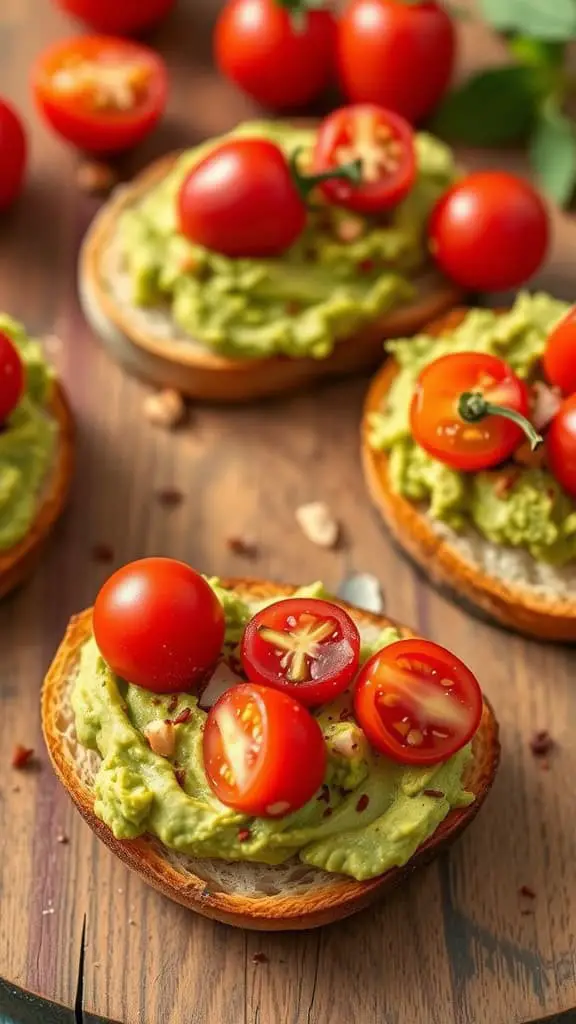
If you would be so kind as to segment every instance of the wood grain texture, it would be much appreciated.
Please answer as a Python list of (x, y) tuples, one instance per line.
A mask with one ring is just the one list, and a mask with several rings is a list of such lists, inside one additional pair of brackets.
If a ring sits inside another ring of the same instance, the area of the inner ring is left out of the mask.
[[(519, 1024), (561, 1014), (576, 1006), (576, 831), (574, 820), (576, 657), (564, 649), (540, 646), (483, 625), (431, 592), (391, 548), (364, 494), (358, 456), (358, 428), (366, 381), (350, 381), (286, 400), (243, 409), (192, 408), (187, 426), (173, 436), (156, 431), (141, 416), (145, 387), (124, 377), (90, 336), (77, 307), (74, 276), (78, 245), (98, 203), (75, 190), (76, 157), (42, 129), (32, 112), (27, 90), (29, 63), (42, 46), (71, 29), (47, 2), (13, 0), (0, 6), (0, 91), (17, 101), (29, 120), (33, 144), (31, 177), (25, 198), (0, 224), (0, 305), (40, 333), (56, 331), (63, 343), (57, 362), (75, 408), (79, 431), (78, 469), (71, 506), (31, 584), (0, 606), (0, 978), (70, 1008), (73, 1002), (83, 913), (88, 919), (86, 1009), (124, 1024), (327, 1024)], [(193, 916), (144, 887), (91, 835), (54, 779), (41, 746), (38, 710), (39, 684), (70, 614), (89, 604), (110, 568), (137, 556), (161, 553), (185, 558), (203, 570), (230, 575), (252, 572), (286, 581), (321, 578), (334, 589), (350, 569), (374, 571), (382, 581), (390, 614), (451, 647), (476, 670), (502, 722), (503, 762), (494, 790), (481, 815), (454, 850), (379, 907), (319, 933), (265, 936), (241, 933)], [(135, 171), (153, 156), (233, 124), (251, 111), (250, 104), (210, 71), (207, 42), (216, 0), (189, 0), (156, 39), (172, 63), (174, 84), (167, 124), (124, 168)], [(328, 501), (343, 523), (347, 543), (334, 554), (314, 548), (301, 536), (293, 516), (298, 503), (316, 498)], [(557, 215), (554, 253), (540, 280), (560, 295), (574, 294), (576, 225)], [(487, 34), (475, 23), (463, 23), (464, 60), (481, 62), (493, 54)], [(531, 755), (528, 741), (535, 729), (548, 729), (558, 743), (546, 772)], [(15, 741), (37, 747), (39, 769), (17, 774), (8, 765)], [(260, 555), (253, 566), (229, 552), (225, 539), (243, 533), (257, 538)], [(184, 493), (184, 503), (169, 511), (156, 500), (157, 490), (174, 485)], [(90, 552), (98, 542), (114, 549), (113, 565), (96, 564)], [(520, 898), (522, 884), (536, 891), (534, 901)]]

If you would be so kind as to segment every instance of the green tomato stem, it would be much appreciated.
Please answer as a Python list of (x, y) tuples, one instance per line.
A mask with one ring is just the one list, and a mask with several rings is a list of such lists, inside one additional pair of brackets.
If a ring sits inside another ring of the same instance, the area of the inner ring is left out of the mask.
[(302, 199), (306, 202), (311, 191), (320, 183), (324, 181), (343, 179), (355, 185), (361, 184), (362, 178), (362, 160), (358, 159), (326, 171), (308, 175), (303, 175), (298, 168), (297, 161), (301, 148), (298, 148), (293, 154), (290, 160), (290, 166), (294, 182)]
[(529, 441), (532, 452), (543, 442), (543, 438), (535, 429), (528, 419), (515, 410), (487, 401), (480, 392), (466, 392), (460, 395), (458, 403), (458, 414), (466, 423), (474, 423), (479, 422), (486, 417), (492, 415), (503, 417), (513, 422), (522, 429)]

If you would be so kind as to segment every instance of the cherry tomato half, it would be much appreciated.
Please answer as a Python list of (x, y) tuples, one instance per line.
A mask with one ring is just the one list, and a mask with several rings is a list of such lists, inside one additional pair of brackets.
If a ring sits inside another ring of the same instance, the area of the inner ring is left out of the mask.
[(330, 201), (359, 212), (368, 213), (386, 209), (396, 205), (412, 188), (416, 175), (416, 161), (413, 131), (405, 120), (385, 109), (371, 104), (360, 104), (341, 108), (330, 115), (322, 122), (318, 131), (314, 155), (314, 169), (317, 174), (360, 159), (361, 163), (362, 182), (358, 185), (336, 178), (321, 184), (322, 191)]
[(433, 209), (429, 224), (430, 249), (436, 261), (447, 276), (464, 288), (485, 291), (497, 291), (518, 287), (529, 279), (540, 267), (548, 250), (550, 229), (548, 211), (538, 192), (527, 181), (502, 171), (478, 171), (458, 182), (441, 197)]
[(146, 558), (124, 566), (109, 578), (100, 591), (95, 603), (93, 621), (94, 634), (99, 650), (113, 672), (129, 682), (155, 693), (172, 693), (190, 690), (208, 674), (219, 658), (224, 640), (225, 622), (222, 606), (206, 581), (185, 563), (166, 558)]
[(228, 690), (210, 710), (203, 734), (204, 765), (210, 786), (223, 803), (247, 814), (274, 818), (283, 816), (302, 807), (322, 785), (326, 768), (326, 748), (320, 727), (309, 711), (287, 694), (251, 683), (245, 683)]
[(190, 239), (208, 248), (232, 257), (268, 257), (285, 251), (300, 235), (306, 223), (306, 208), (296, 188), (287, 160), (279, 147), (265, 139), (238, 139), (219, 145), (195, 166), (182, 184), (178, 199), (180, 230)]
[(330, 602), (317, 599), (294, 598), (278, 602), (258, 612), (247, 625), (241, 644), (241, 655), (244, 671), (250, 680), (280, 689), (308, 706), (315, 706), (333, 699), (347, 688), (356, 673), (359, 664), (360, 636), (356, 625), (345, 610)]
[(477, 422), (466, 422), (459, 413), (459, 399), (465, 393), (481, 394), (486, 401), (527, 417), (529, 412), (529, 393), (526, 384), (516, 376), (506, 362), (492, 355), (471, 352), (448, 354), (427, 365), (419, 374), (409, 413), (414, 440), (432, 456), (452, 468), (465, 471), (476, 471), (496, 465), (511, 455), (524, 439), (523, 430), (509, 419), (496, 415), (488, 415)]
[(0, 331), (0, 424), (4, 423), (17, 406), (23, 394), (25, 383), (25, 374), (22, 360), (17, 349), (9, 337)]
[(161, 58), (146, 46), (110, 36), (85, 36), (59, 42), (41, 55), (33, 71), (33, 88), (38, 107), (52, 128), (74, 146), (92, 153), (112, 153), (135, 146), (154, 128), (166, 105), (168, 83), (166, 66)]
[(13, 107), (4, 100), (0, 100), (0, 211), (8, 207), (19, 195), (22, 189), (26, 169), (27, 157), (27, 139), (21, 119)]
[(350, 0), (338, 21), (337, 60), (340, 82), (344, 92), (351, 101), (377, 103), (398, 113), (413, 123), (428, 115), (437, 105), (447, 88), (453, 71), (456, 49), (456, 34), (453, 22), (440, 4), (434, 2), (406, 3), (402, 0)]
[(174, 5), (175, 0), (71, 0), (55, 0), (60, 8), (91, 27), (95, 32), (117, 35), (126, 35), (137, 34), (154, 25), (167, 15)]
[(576, 499), (576, 393), (564, 400), (552, 422), (548, 431), (546, 441), (548, 465), (556, 479), (568, 494)]
[(546, 376), (550, 384), (559, 387), (565, 394), (569, 395), (576, 392), (576, 307), (573, 307), (552, 332), (548, 338), (543, 358), (543, 365)]
[(336, 27), (334, 15), (326, 10), (312, 10), (288, 11), (276, 0), (229, 0), (221, 12), (215, 31), (215, 58), (220, 71), (262, 105), (279, 110), (304, 106), (320, 94), (333, 76)]
[(355, 715), (372, 745), (382, 753), (402, 764), (429, 765), (444, 761), (464, 746), (477, 730), (482, 714), (482, 694), (476, 678), (461, 660), (444, 648), (430, 641), (415, 638), (398, 641), (374, 655), (363, 667), (357, 681), (354, 697)]

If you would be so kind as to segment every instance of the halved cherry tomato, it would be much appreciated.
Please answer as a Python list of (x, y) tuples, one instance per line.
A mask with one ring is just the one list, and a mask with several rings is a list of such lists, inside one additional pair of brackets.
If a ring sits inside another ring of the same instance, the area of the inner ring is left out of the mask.
[(564, 400), (552, 422), (548, 431), (546, 441), (548, 465), (556, 479), (568, 494), (576, 499), (576, 393)]
[[(470, 352), (449, 354), (427, 365), (421, 372), (418, 378), (410, 409), (410, 421), (414, 440), (432, 456), (452, 468), (465, 471), (476, 471), (496, 465), (511, 455), (524, 439), (524, 432), (537, 444), (541, 440), (526, 419), (529, 413), (529, 393), (526, 385), (503, 360), (488, 354)], [(472, 405), (489, 403), (488, 410), (497, 405), (500, 414), (491, 414), (465, 419), (462, 410), (462, 396), (473, 396)], [(518, 421), (522, 416), (526, 423), (522, 427)]]
[(446, 275), (466, 289), (485, 291), (498, 291), (518, 287), (529, 279), (540, 267), (548, 250), (550, 228), (548, 211), (540, 195), (527, 181), (503, 171), (478, 171), (462, 179), (445, 192), (433, 209), (429, 225), (430, 248), (433, 256)]
[(565, 394), (569, 395), (576, 392), (576, 307), (573, 307), (552, 332), (548, 338), (543, 358), (543, 365), (546, 376), (550, 383), (560, 388)]
[(88, 25), (96, 32), (119, 35), (137, 34), (154, 25), (167, 15), (174, 5), (175, 0), (56, 0), (59, 7)]
[(65, 139), (82, 150), (95, 153), (112, 153), (135, 146), (154, 128), (166, 105), (168, 84), (166, 67), (162, 59), (146, 46), (111, 36), (85, 36), (59, 42), (41, 55), (33, 71), (33, 88), (39, 109), (53, 129)]
[(166, 558), (145, 558), (125, 566), (112, 575), (102, 587), (95, 602), (93, 621), (94, 636), (101, 654), (112, 670), (124, 680), (156, 693), (173, 693), (191, 690), (208, 675), (219, 658), (224, 640), (225, 624), (223, 609), (213, 590), (203, 578), (185, 563)]
[(0, 424), (4, 423), (17, 406), (23, 394), (25, 383), (25, 374), (22, 360), (18, 351), (9, 337), (0, 331)]
[(0, 211), (8, 207), (19, 195), (22, 188), (27, 162), (27, 139), (21, 119), (13, 107), (4, 100), (0, 100)]
[(412, 638), (398, 641), (383, 649), (366, 662), (358, 678), (354, 695), (354, 710), (357, 718), (372, 745), (382, 753), (399, 763), (418, 765), (431, 765), (447, 759), (467, 744), (478, 728), (482, 714), (482, 694), (476, 678), (462, 661), (446, 649), (430, 641)]
[(370, 213), (388, 209), (401, 201), (413, 186), (416, 174), (416, 162), (414, 136), (409, 124), (401, 117), (381, 107), (369, 103), (340, 108), (323, 120), (318, 130), (314, 154), (314, 169), (316, 173), (328, 171), (357, 159), (361, 161), (361, 183), (356, 185), (347, 180), (334, 178), (321, 184), (320, 188), (330, 201), (362, 213)]
[(241, 644), (241, 656), (244, 670), (250, 680), (282, 690), (307, 706), (319, 705), (334, 698), (346, 689), (354, 677), (359, 664), (360, 636), (356, 625), (344, 609), (330, 602), (317, 599), (294, 598), (278, 602), (258, 612), (247, 625)]
[(252, 683), (245, 683), (228, 690), (216, 703), (209, 713), (203, 736), (204, 765), (211, 788), (223, 803), (247, 814), (274, 818), (283, 816), (298, 809), (310, 800), (323, 782), (326, 768), (326, 748), (320, 727), (309, 711), (287, 694)]

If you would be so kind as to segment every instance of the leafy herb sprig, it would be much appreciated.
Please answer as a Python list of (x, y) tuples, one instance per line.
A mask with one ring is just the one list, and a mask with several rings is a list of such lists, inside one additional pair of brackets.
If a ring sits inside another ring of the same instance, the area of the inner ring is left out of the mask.
[(566, 69), (567, 45), (576, 38), (576, 0), (480, 0), (481, 11), (493, 28), (504, 36), (514, 61), (510, 65), (479, 71), (446, 97), (432, 122), (434, 130), (453, 141), (473, 146), (496, 146), (522, 142), (527, 143), (530, 160), (544, 191), (564, 207), (570, 203), (576, 191), (576, 124), (569, 111), (570, 100), (576, 98), (576, 77)]

